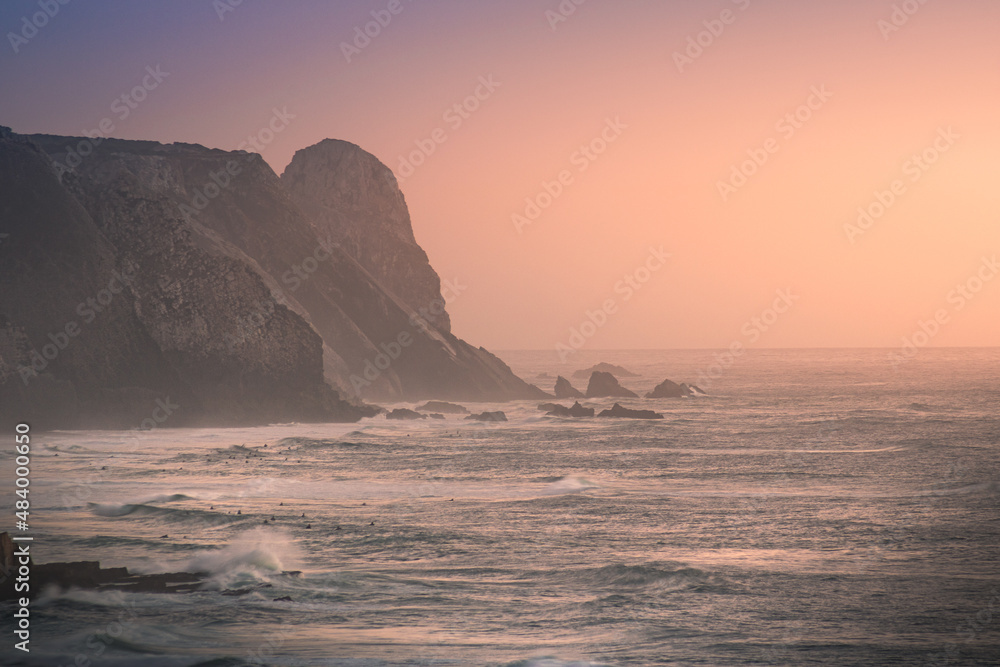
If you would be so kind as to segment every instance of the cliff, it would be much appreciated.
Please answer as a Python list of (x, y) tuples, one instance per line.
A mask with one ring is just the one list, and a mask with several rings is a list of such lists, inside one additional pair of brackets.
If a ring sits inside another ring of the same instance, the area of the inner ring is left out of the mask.
[(321, 240), (338, 244), (367, 270), (381, 285), (423, 316), (442, 332), (450, 333), (450, 320), (443, 307), (431, 308), (442, 301), (440, 279), (430, 265), (426, 253), (416, 242), (405, 200), (392, 171), (375, 157), (350, 142), (329, 139), (298, 151), (280, 178), (293, 200), (317, 226)]
[[(0, 229), (9, 235), (0, 246), (0, 272), (5, 288), (0, 298), (0, 392), (4, 419), (20, 419), (37, 405), (60, 406), (59, 424), (135, 426), (166, 397), (180, 406), (167, 425), (305, 420), (351, 420), (370, 413), (356, 398), (501, 400), (544, 395), (516, 377), (500, 359), (451, 335), (446, 317), (426, 318), (415, 305), (439, 289), (439, 282), (413, 238), (402, 195), (360, 149), (324, 172), (334, 194), (313, 186), (313, 196), (337, 204), (340, 226), (310, 219), (259, 155), (209, 149), (196, 145), (114, 140), (95, 141), (46, 135), (19, 136), (6, 131), (0, 134), (0, 182), (9, 194), (0, 205)], [(362, 236), (367, 224), (382, 241), (365, 245)], [(413, 283), (411, 292), (384, 287), (381, 283)], [(74, 159), (69, 151), (87, 145), (88, 155)], [(398, 245), (400, 260), (387, 261)], [(348, 247), (369, 266), (347, 253)]]
[[(0, 226), (7, 235), (0, 247), (0, 275), (5, 289), (0, 294), (0, 394), (3, 404), (1, 421), (33, 420), (42, 428), (179, 426), (204, 423), (239, 424), (294, 420), (353, 421), (371, 411), (345, 402), (322, 379), (322, 340), (305, 320), (284, 308), (277, 308), (257, 349), (235, 348), (224, 343), (231, 313), (248, 311), (269, 298), (268, 286), (247, 257), (185, 224), (166, 202), (150, 195), (142, 171), (91, 160), (89, 170), (59, 175), (37, 142), (6, 132), (0, 135), (0, 178), (5, 194), (0, 209)], [(100, 181), (100, 192), (89, 189)]]

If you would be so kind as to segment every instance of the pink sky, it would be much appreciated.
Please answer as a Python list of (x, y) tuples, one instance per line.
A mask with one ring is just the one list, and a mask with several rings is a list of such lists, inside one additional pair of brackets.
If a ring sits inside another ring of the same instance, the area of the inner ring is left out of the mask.
[[(331, 136), (357, 143), (401, 174), (400, 160), (434, 135), (443, 140), (402, 183), (418, 240), (441, 276), (469, 286), (450, 306), (455, 333), (485, 347), (553, 349), (586, 321), (587, 349), (724, 347), (738, 340), (752, 347), (899, 346), (924, 328), (928, 344), (938, 346), (1000, 346), (1000, 281), (991, 261), (1000, 251), (1000, 190), (994, 183), (1000, 145), (999, 4), (986, 0), (896, 2), (916, 11), (889, 33), (894, 2), (810, 3), (754, 0), (668, 3), (587, 1), (558, 24), (548, 15), (560, 2), (477, 3), (400, 1), (400, 11), (349, 62), (341, 46), (390, 2), (358, 2), (345, 9), (318, 2), (272, 3), (246, 1), (220, 19), (209, 2), (180, 2), (145, 11), (120, 2), (68, 4), (16, 54), (4, 43), (0, 74), (23, 94), (0, 102), (0, 122), (20, 132), (78, 134), (109, 114), (110, 102), (140, 81), (145, 66), (160, 64), (171, 75), (115, 127), (114, 136), (232, 148), (266, 125), (275, 106), (296, 116), (261, 152), (279, 174), (296, 150)], [(12, 3), (0, 15), (3, 32), (17, 28), (34, 3)], [(745, 183), (719, 193), (734, 168), (757, 156)], [(675, 54), (708, 29), (701, 54), (679, 66)], [(526, 197), (547, 206), (528, 225), (511, 219), (526, 212)], [(852, 229), (860, 207), (878, 214), (866, 229)], [(791, 306), (769, 314), (781, 290), (794, 295)], [(649, 259), (662, 246), (666, 262)], [(610, 315), (595, 314), (611, 301)]]

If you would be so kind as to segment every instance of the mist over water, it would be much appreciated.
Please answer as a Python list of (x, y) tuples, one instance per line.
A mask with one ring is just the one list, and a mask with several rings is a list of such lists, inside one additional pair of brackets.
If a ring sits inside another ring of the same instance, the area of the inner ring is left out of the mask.
[[(555, 378), (606, 360), (641, 374), (621, 383), (642, 395), (664, 379), (700, 384), (709, 396), (668, 400), (625, 399), (623, 406), (658, 410), (665, 420), (569, 419), (546, 417), (533, 402), (466, 404), (472, 411), (504, 410), (509, 423), (476, 423), (458, 418), (399, 423), (379, 417), (351, 424), (37, 434), (33, 441), (32, 511), (35, 562), (91, 560), (140, 572), (201, 571), (209, 574), (204, 591), (159, 595), (104, 591), (48, 591), (33, 601), (32, 654), (3, 650), (4, 665), (72, 664), (81, 654), (95, 665), (636, 665), (663, 664), (747, 665), (996, 664), (1000, 656), (1000, 512), (1000, 350), (927, 350), (894, 369), (883, 350), (753, 350), (725, 367), (708, 351), (581, 352), (564, 365), (550, 352), (501, 352), (516, 373), (550, 391)], [(606, 409), (614, 399), (595, 399), (584, 404)]]

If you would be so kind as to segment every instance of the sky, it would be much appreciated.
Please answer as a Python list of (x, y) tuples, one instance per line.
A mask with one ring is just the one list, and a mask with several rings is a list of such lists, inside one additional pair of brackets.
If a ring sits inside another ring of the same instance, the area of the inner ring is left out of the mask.
[[(491, 349), (576, 349), (884, 347), (904, 355), (926, 346), (1000, 346), (1000, 189), (995, 183), (1000, 143), (1000, 4), (993, 0), (847, 0), (831, 3), (779, 0), (507, 0), (239, 1), (7, 0), (0, 7), (0, 123), (22, 133), (79, 134), (111, 125), (107, 135), (233, 149), (255, 136), (262, 156), (280, 174), (297, 150), (331, 137), (356, 143), (394, 169), (409, 206), (416, 237), (441, 277), (459, 287), (448, 306), (456, 335)], [(280, 114), (279, 133), (261, 133)]]

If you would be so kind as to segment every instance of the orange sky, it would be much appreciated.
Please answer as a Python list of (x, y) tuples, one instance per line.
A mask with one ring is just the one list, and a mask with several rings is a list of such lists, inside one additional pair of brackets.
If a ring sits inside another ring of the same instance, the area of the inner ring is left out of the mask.
[[(275, 106), (296, 116), (261, 152), (279, 174), (297, 149), (331, 136), (358, 143), (400, 173), (400, 160), (433, 135), (443, 140), (402, 183), (418, 239), (440, 275), (469, 286), (449, 307), (456, 333), (475, 344), (499, 349), (550, 348), (569, 342), (591, 314), (602, 326), (584, 326), (587, 349), (715, 347), (870, 346), (899, 347), (925, 324), (929, 345), (1000, 345), (1000, 278), (987, 260), (1000, 253), (1000, 189), (993, 183), (1000, 146), (1000, 5), (991, 0), (895, 2), (916, 10), (898, 30), (886, 31), (894, 2), (811, 3), (770, 0), (692, 2), (585, 2), (558, 24), (551, 19), (560, 2), (401, 2), (379, 34), (347, 59), (341, 44), (392, 5), (388, 0), (345, 3), (245, 1), (220, 18), (211, 2), (133, 3), (110, 1), (68, 4), (15, 53), (9, 37), (0, 48), (0, 122), (20, 132), (81, 133), (109, 115), (114, 99), (141, 81), (145, 66), (159, 64), (171, 75), (124, 119), (116, 119), (114, 136), (232, 148), (267, 124)], [(555, 187), (562, 172), (562, 190), (530, 224), (515, 225), (512, 214), (525, 215), (526, 202)], [(718, 184), (754, 154), (763, 164), (724, 200)], [(0, 11), (0, 29), (16, 32), (37, 3), (11, 2)], [(675, 53), (719, 26), (698, 55), (679, 68)], [(860, 207), (879, 212), (877, 192), (884, 192), (885, 214), (848, 234)], [(784, 313), (768, 313), (781, 289), (796, 297)], [(650, 247), (671, 255), (650, 271)], [(579, 150), (591, 142), (603, 152), (592, 160)], [(448, 111), (479, 91), (466, 112)], [(940, 327), (926, 324), (944, 310)], [(781, 122), (797, 109), (802, 120)]]

